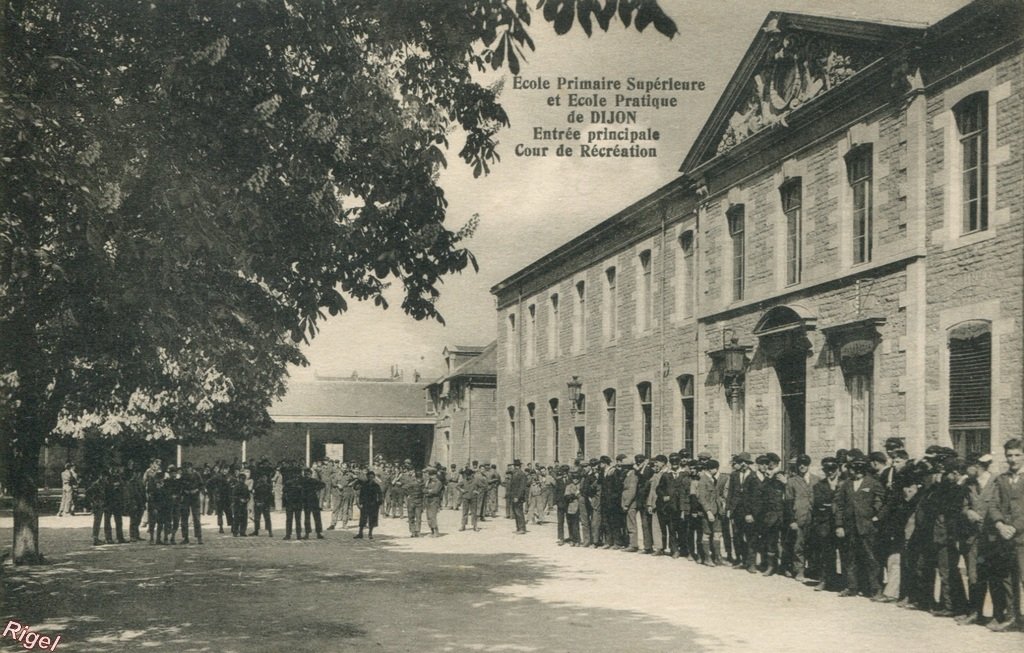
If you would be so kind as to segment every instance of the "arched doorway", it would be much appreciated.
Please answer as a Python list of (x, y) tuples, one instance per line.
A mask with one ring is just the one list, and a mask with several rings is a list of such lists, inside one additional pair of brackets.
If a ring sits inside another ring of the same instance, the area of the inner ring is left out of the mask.
[(806, 381), (808, 360), (811, 352), (811, 344), (806, 335), (807, 331), (815, 329), (816, 318), (806, 307), (796, 304), (773, 307), (762, 316), (754, 330), (765, 359), (774, 369), (778, 383), (780, 401), (779, 406), (781, 415), (780, 434), (781, 455), (784, 461), (806, 452)]

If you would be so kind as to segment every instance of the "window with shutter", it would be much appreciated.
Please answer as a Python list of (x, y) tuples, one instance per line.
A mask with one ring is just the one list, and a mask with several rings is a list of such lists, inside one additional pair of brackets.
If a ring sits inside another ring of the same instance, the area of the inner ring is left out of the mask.
[(992, 381), (991, 328), (990, 323), (983, 321), (972, 321), (958, 325), (951, 330), (949, 336), (949, 414), (950, 436), (955, 449), (963, 456), (990, 452), (991, 445)]

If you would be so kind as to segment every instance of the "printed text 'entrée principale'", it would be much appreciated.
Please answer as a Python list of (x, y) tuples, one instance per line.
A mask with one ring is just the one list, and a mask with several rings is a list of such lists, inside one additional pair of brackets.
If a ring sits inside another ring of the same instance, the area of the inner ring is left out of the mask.
[[(705, 81), (658, 77), (646, 79), (631, 76), (624, 79), (565, 77), (524, 77), (516, 75), (512, 81), (512, 90), (543, 93), (543, 102), (554, 124), (534, 125), (530, 131), (531, 143), (516, 143), (513, 153), (518, 157), (543, 157), (547, 156), (593, 158), (650, 158), (659, 155), (655, 143), (661, 139), (661, 133), (652, 127), (645, 127), (651, 112), (679, 107), (678, 92), (705, 91)], [(569, 109), (567, 113), (556, 112), (558, 108)]]

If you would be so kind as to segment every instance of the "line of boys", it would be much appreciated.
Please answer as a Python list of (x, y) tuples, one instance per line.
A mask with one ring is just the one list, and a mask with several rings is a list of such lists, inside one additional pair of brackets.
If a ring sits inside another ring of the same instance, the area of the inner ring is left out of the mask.
[[(711, 567), (729, 563), (733, 568), (770, 576), (780, 573), (844, 597), (865, 594), (877, 602), (894, 602), (903, 607), (929, 610), (937, 616), (956, 616), (959, 624), (985, 623), (994, 631), (1019, 630), (1021, 578), (1024, 561), (1024, 456), (1019, 439), (1007, 442), (1005, 450), (1009, 471), (997, 477), (988, 472), (990, 454), (962, 461), (951, 448), (930, 446), (921, 460), (911, 461), (899, 438), (889, 438), (884, 452), (841, 451), (821, 461), (823, 477), (810, 473), (811, 458), (803, 454), (790, 461), (790, 473), (783, 472), (779, 455), (770, 452), (757, 457), (743, 452), (732, 459), (732, 473), (720, 473), (719, 464), (705, 451), (692, 461), (685, 451), (669, 456), (635, 456), (631, 466), (621, 454), (615, 466), (607, 456), (554, 468), (558, 543), (689, 558)], [(990, 621), (981, 616), (986, 593), (992, 597), (994, 613)], [(968, 591), (958, 566), (963, 560)], [(654, 548), (656, 528), (661, 546)], [(939, 586), (937, 602), (932, 592)]]

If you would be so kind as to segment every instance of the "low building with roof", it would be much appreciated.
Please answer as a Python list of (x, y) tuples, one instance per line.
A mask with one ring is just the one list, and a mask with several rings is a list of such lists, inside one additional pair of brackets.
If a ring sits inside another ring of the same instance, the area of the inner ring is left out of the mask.
[(394, 373), (391, 378), (376, 379), (317, 377), (311, 381), (291, 381), (285, 396), (273, 404), (269, 413), (275, 424), (270, 433), (258, 439), (246, 442), (223, 441), (209, 446), (185, 447), (182, 458), (201, 464), (218, 460), (251, 460), (265, 457), (274, 462), (283, 459), (297, 459), (309, 462), (330, 458), (350, 462), (365, 463), (378, 457), (391, 461), (410, 459), (417, 465), (425, 465), (431, 449), (435, 418), (427, 413), (422, 392), (422, 382), (406, 382)]
[(433, 437), (430, 459), (448, 466), (454, 464), (462, 466), (474, 460), (502, 465), (506, 462), (502, 456), (503, 449), (499, 446), (496, 423), (496, 341), (482, 347), (454, 345), (447, 346), (443, 351), (446, 374), (426, 386), (427, 409), (434, 418)]

